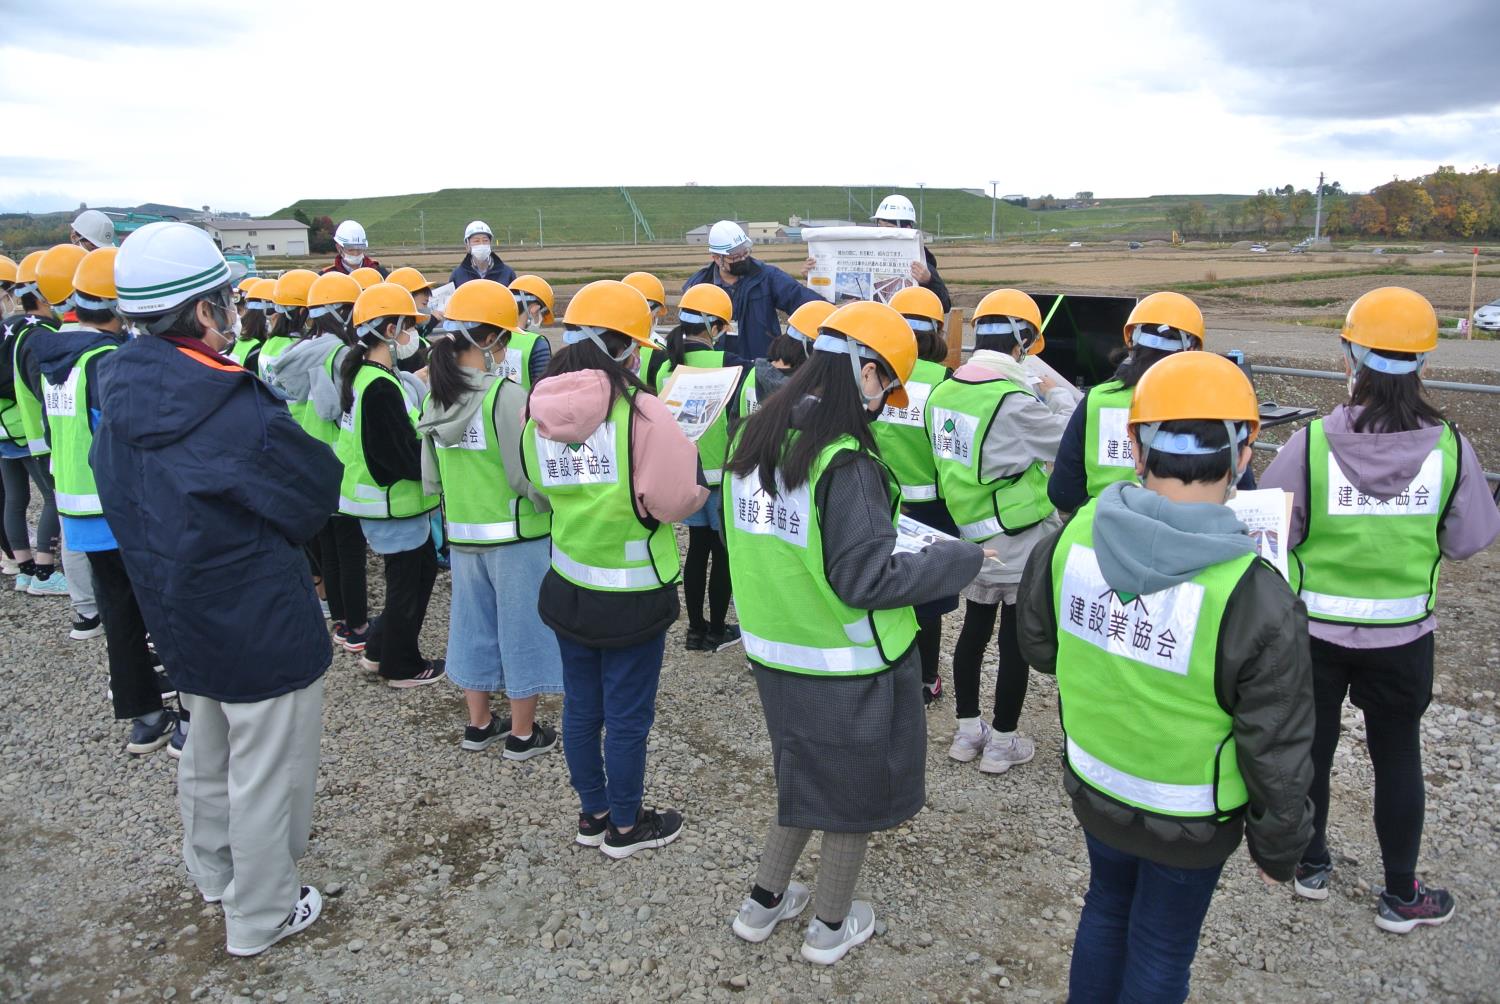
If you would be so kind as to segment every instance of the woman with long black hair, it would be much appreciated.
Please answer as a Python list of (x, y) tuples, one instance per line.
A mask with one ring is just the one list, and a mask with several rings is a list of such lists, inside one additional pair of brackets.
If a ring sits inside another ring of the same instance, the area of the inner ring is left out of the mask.
[(1375, 922), (1382, 930), (1405, 934), (1420, 925), (1441, 924), (1454, 915), (1454, 898), (1447, 890), (1428, 887), (1415, 875), (1426, 809), (1419, 726), (1432, 695), (1437, 580), (1442, 558), (1461, 560), (1487, 548), (1500, 532), (1500, 518), (1473, 447), (1423, 395), (1420, 370), (1438, 340), (1438, 322), (1430, 303), (1412, 290), (1389, 286), (1364, 294), (1348, 310), (1341, 341), (1350, 391), (1349, 402), (1294, 434), (1265, 472), (1263, 484), (1292, 492), (1292, 583), (1308, 610), (1317, 726), (1313, 746), (1314, 837), (1296, 871), (1294, 890), (1306, 899), (1327, 899), (1333, 866), (1328, 844), (1329, 776), (1341, 729), (1341, 710), (1346, 695), (1363, 712), (1374, 777), (1374, 822), (1386, 876)]
[(908, 405), (904, 386), (916, 362), (916, 340), (903, 317), (886, 305), (861, 302), (843, 306), (823, 321), (808, 362), (744, 424), (729, 464), (725, 509), (728, 547), (747, 655), (751, 661), (771, 742), (779, 798), (755, 882), (732, 927), (737, 935), (753, 943), (768, 939), (777, 923), (797, 915), (808, 903), (809, 891), (790, 878), (813, 830), (823, 830), (816, 905), (801, 951), (807, 960), (830, 965), (873, 934), (874, 907), (852, 897), (871, 833), (897, 826), (920, 810), (925, 799), (926, 734), (914, 604), (957, 593), (979, 570), (985, 555), (979, 546), (959, 541), (941, 541), (915, 553), (898, 550), (899, 487), (880, 457), (871, 426), (885, 404)]

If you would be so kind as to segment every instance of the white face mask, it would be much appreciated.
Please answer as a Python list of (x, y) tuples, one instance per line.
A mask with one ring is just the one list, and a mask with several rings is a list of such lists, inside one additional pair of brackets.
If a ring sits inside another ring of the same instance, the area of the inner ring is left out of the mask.
[(488, 261), (491, 256), (491, 245), (487, 244), (471, 245), (470, 252), (472, 260), (476, 263), (483, 263)]
[(357, 269), (363, 265), (365, 257), (362, 253), (357, 252), (355, 253), (346, 253), (341, 256), (345, 266), (351, 270)]
[[(403, 328), (398, 330), (395, 338), (388, 343), (395, 361), (399, 362), (408, 359), (418, 351), (420, 344), (415, 331)], [(403, 332), (408, 336), (405, 344), (398, 340)]]

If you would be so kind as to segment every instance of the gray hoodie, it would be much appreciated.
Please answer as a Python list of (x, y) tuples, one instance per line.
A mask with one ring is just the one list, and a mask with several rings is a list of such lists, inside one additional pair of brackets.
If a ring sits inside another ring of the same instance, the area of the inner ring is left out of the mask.
[[(265, 381), (280, 397), (297, 402), (311, 401), (318, 416), (327, 421), (338, 421), (341, 416), (337, 383), (328, 373), (325, 364), (330, 353), (343, 354), (348, 348), (335, 335), (327, 333), (296, 341), (277, 357), (264, 361)], [(336, 357), (333, 373), (338, 373), (338, 361)]]
[(1225, 506), (1205, 503), (1176, 503), (1155, 492), (1127, 482), (1116, 482), (1100, 494), (1095, 515), (1094, 544), (1102, 574), (1112, 590), (1132, 594), (1151, 594), (1192, 579), (1205, 568), (1254, 551), (1254, 545), (1233, 512)]
[[(1355, 432), (1352, 426), (1361, 409), (1341, 404), (1322, 421), (1330, 450), (1357, 490), (1378, 499), (1389, 499), (1408, 486), (1437, 443), (1442, 427), (1434, 425), (1415, 430), (1389, 433)], [(1460, 474), (1447, 515), (1440, 526), (1438, 538), (1443, 556), (1459, 561), (1486, 549), (1500, 534), (1500, 516), (1472, 444), (1460, 434)], [(1293, 494), (1293, 506), (1289, 536), (1293, 549), (1306, 539), (1308, 511), (1307, 430), (1299, 429), (1281, 449), (1261, 478), (1262, 487), (1279, 487)], [(1373, 627), (1313, 622), (1309, 631), (1320, 640), (1350, 648), (1392, 647), (1408, 643), (1436, 629), (1435, 615), (1416, 624), (1393, 627)]]

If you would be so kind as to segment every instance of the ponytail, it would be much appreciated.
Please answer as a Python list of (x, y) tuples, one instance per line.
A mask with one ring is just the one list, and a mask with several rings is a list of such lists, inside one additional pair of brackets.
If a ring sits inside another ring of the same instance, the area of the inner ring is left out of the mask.
[(433, 400), (443, 408), (453, 407), (472, 386), (460, 356), (473, 347), (482, 353), (486, 350), (474, 344), (499, 335), (488, 347), (490, 353), (503, 352), (509, 347), (510, 331), (486, 324), (477, 324), (465, 333), (444, 334), (430, 341), (428, 353), (429, 385)]

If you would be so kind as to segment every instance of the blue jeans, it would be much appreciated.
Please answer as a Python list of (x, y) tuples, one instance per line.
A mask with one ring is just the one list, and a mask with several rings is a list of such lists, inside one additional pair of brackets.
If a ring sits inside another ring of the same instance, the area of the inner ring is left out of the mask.
[(1076, 935), (1069, 982), (1069, 1000), (1095, 1004), (1181, 1004), (1188, 996), (1190, 967), (1196, 952), (1201, 928), (1223, 865), (1195, 870), (1163, 865), (1115, 849), (1085, 833), (1092, 873)]
[(572, 785), (580, 798), (582, 813), (597, 814), (608, 810), (612, 824), (625, 830), (635, 825), (642, 801), (647, 739), (652, 726), (666, 635), (665, 631), (652, 640), (632, 647), (603, 649), (583, 646), (560, 636), (556, 637), (563, 664), (564, 703), (563, 716), (564, 750)]

